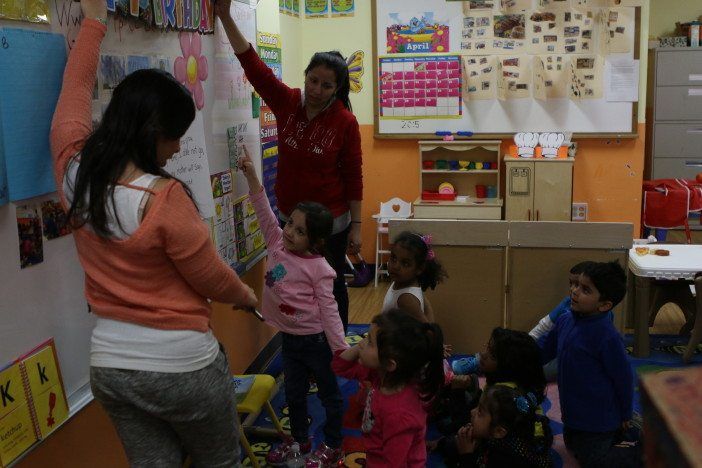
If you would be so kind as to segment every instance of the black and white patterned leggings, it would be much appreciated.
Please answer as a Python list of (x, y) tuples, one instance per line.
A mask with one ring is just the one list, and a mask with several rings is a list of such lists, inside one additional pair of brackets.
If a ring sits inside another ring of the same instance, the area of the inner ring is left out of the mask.
[(179, 373), (166, 373), (95, 367), (91, 367), (91, 386), (93, 394), (106, 410), (117, 430), (131, 467), (182, 467), (185, 456), (189, 455), (197, 468), (212, 467), (240, 467), (240, 449), (235, 396), (226, 356), (221, 349), (219, 355), (210, 365), (198, 371)]

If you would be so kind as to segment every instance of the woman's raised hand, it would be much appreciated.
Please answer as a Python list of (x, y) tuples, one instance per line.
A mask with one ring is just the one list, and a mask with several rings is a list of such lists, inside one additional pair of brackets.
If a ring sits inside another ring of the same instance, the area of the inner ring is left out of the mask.
[(84, 18), (96, 19), (104, 23), (107, 18), (107, 13), (106, 0), (80, 0), (81, 8)]
[(230, 13), (231, 0), (215, 0), (214, 5), (214, 11), (216, 15), (221, 18), (225, 18), (229, 17)]

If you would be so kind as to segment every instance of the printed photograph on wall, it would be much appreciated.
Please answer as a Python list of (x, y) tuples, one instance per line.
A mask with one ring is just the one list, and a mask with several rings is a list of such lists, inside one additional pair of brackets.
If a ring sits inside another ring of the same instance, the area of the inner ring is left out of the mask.
[(421, 13), (390, 13), (386, 30), (387, 41), (386, 48), (387, 53), (444, 53), (449, 51), (449, 27), (447, 18), (436, 18), (434, 12), (425, 12)]

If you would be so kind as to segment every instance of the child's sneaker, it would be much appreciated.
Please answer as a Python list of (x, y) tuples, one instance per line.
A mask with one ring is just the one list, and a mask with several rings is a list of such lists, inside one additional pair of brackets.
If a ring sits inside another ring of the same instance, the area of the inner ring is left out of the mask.
[(343, 465), (343, 455), (341, 449), (336, 449), (329, 447), (324, 443), (321, 443), (317, 449), (307, 458), (305, 468), (336, 468)]
[(452, 369), (454, 373), (460, 375), (464, 375), (473, 373), (477, 373), (479, 369), (480, 355), (479, 353), (474, 354), (476, 355), (454, 360), (452, 363)]
[[(290, 455), (292, 446), (296, 441), (291, 437), (284, 437), (283, 442), (276, 447), (270, 450), (266, 456), (266, 463), (271, 466), (286, 466), (288, 457)], [(311, 451), (311, 442), (307, 442), (299, 445), (300, 447), (300, 452), (303, 456)]]

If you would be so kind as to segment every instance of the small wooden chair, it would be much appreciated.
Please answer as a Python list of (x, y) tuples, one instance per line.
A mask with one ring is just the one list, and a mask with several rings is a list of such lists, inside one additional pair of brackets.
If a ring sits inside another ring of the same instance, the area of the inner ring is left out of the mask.
[[(255, 430), (259, 432), (265, 432), (269, 435), (282, 435), (286, 434), (270, 402), (276, 387), (276, 381), (272, 376), (264, 374), (251, 374), (247, 375), (233, 375), (237, 402), (237, 412), (239, 416), (239, 423), (240, 441), (249, 458), (252, 467), (258, 468), (259, 464), (248, 440), (246, 434), (246, 430)], [(250, 425), (260, 413), (263, 408), (265, 408), (273, 423), (275, 430), (261, 430)], [(241, 420), (242, 413), (247, 415), (243, 423)]]

